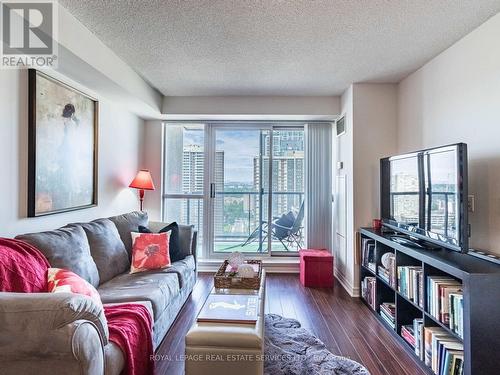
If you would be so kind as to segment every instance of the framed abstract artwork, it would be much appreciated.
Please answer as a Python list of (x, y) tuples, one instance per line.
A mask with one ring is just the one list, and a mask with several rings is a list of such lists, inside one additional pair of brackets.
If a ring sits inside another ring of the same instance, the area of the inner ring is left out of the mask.
[(29, 124), (28, 159), (28, 217), (34, 217), (87, 208), (97, 205), (98, 101), (76, 89), (37, 70), (29, 69), (29, 97), (28, 120)]

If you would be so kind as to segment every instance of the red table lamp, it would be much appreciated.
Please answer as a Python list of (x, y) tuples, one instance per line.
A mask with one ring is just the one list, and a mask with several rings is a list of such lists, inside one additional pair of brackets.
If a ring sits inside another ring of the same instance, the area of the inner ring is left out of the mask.
[(143, 169), (138, 172), (136, 176), (129, 186), (131, 188), (139, 189), (140, 206), (140, 210), (143, 211), (143, 205), (145, 190), (156, 190), (149, 170)]

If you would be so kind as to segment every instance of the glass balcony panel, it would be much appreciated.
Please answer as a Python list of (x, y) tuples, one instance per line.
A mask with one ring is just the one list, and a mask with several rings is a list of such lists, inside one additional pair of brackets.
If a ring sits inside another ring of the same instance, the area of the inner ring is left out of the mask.
[[(222, 217), (221, 225), (215, 227), (220, 229), (215, 232), (214, 252), (229, 252), (238, 251), (248, 253), (267, 253), (269, 226), (265, 219), (260, 226), (259, 215), (259, 194), (255, 192), (226, 192), (217, 194), (215, 203), (221, 207)], [(272, 197), (273, 201), (279, 202), (283, 211), (273, 210), (273, 212), (290, 212), (294, 215), (298, 215), (303, 199), (303, 192), (275, 192)], [(297, 252), (302, 239), (298, 233), (296, 241), (288, 235), (280, 239), (281, 235), (275, 236), (274, 234), (282, 234), (283, 228), (277, 230), (273, 222), (270, 226), (274, 233), (271, 237), (273, 252)], [(282, 216), (277, 213), (273, 218), (274, 222)], [(262, 202), (267, 202), (267, 194), (263, 194)], [(267, 218), (268, 206), (262, 208)]]

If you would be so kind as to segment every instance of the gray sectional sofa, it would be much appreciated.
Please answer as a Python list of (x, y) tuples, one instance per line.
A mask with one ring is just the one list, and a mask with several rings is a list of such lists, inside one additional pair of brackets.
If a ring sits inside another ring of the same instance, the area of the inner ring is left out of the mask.
[[(110, 303), (139, 302), (147, 306), (153, 317), (153, 348), (158, 347), (192, 290), (196, 281), (196, 233), (191, 226), (179, 225), (179, 238), (184, 259), (175, 262), (168, 269), (129, 274), (132, 243), (130, 232), (137, 231), (140, 224), (156, 231), (167, 224), (149, 222), (146, 212), (134, 212), (122, 215), (85, 223), (70, 224), (58, 230), (21, 235), (15, 238), (31, 243), (44, 253), (52, 267), (64, 268), (75, 272), (96, 287), (104, 304)], [(119, 348), (109, 340), (107, 325), (102, 309), (89, 298), (69, 293), (0, 293), (0, 364), (2, 374), (107, 374), (120, 374), (124, 365), (124, 357)]]

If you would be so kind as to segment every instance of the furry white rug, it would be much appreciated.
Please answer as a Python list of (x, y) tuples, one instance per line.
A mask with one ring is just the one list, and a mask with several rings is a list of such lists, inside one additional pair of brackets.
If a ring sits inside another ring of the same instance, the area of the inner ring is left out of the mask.
[(369, 371), (360, 364), (354, 361), (344, 357), (336, 356), (326, 349), (324, 343), (301, 326), (297, 320), (285, 318), (279, 315), (273, 314), (266, 314), (265, 321), (265, 353), (264, 373), (267, 375), (311, 375), (315, 374), (356, 375), (369, 375)]

